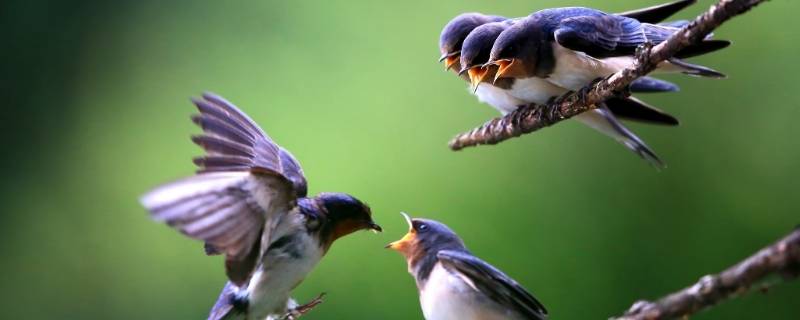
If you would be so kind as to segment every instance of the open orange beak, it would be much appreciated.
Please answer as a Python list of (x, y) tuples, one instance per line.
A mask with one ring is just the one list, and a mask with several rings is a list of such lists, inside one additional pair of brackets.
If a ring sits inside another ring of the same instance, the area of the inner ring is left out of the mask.
[(384, 248), (389, 248), (401, 252), (406, 252), (415, 241), (416, 239), (416, 233), (413, 228), (411, 218), (405, 212), (401, 212), (407, 222), (409, 226), (409, 231), (400, 239), (389, 244)]
[(459, 55), (455, 55), (447, 57), (444, 59), (445, 67), (445, 71), (449, 70), (455, 66), (459, 63), (460, 57)]
[(470, 68), (467, 72), (469, 76), (470, 82), (473, 89), (474, 94), (477, 90), (478, 87), (483, 81), (484, 83), (489, 72), (489, 67), (484, 67), (479, 66)]
[(493, 81), (496, 82), (499, 78), (506, 77), (511, 67), (514, 65), (515, 61), (514, 59), (504, 59), (502, 60), (498, 60), (494, 62), (498, 67), (495, 77)]

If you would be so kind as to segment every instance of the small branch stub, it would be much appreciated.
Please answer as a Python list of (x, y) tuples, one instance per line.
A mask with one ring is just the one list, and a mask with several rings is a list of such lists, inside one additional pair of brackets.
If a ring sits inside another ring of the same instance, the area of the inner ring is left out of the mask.
[(474, 129), (458, 135), (449, 142), (450, 148), (455, 151), (468, 147), (486, 144), (495, 144), (554, 124), (594, 108), (600, 103), (623, 92), (635, 80), (653, 71), (659, 63), (669, 59), (682, 49), (694, 43), (701, 41), (717, 27), (734, 16), (741, 14), (767, 0), (721, 0), (707, 11), (665, 41), (650, 49), (639, 50), (643, 54), (638, 54), (634, 66), (613, 74), (606, 79), (585, 88), (579, 92), (570, 94), (546, 105), (532, 105), (524, 106), (502, 117), (493, 119)]

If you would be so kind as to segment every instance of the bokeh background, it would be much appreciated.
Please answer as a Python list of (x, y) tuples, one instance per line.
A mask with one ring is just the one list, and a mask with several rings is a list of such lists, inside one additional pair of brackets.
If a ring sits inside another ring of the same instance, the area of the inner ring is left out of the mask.
[[(0, 213), (0, 311), (8, 319), (203, 319), (225, 281), (221, 257), (205, 257), (200, 244), (150, 219), (136, 199), (151, 187), (193, 173), (191, 157), (201, 153), (187, 138), (198, 131), (188, 119), (194, 110), (188, 98), (209, 89), (237, 103), (304, 164), (311, 192), (346, 191), (368, 201), (386, 231), (379, 235), (363, 232), (341, 240), (294, 294), (301, 302), (327, 291), (327, 301), (306, 319), (421, 319), (416, 290), (402, 257), (382, 247), (407, 231), (398, 211), (441, 220), (457, 231), (475, 254), (496, 265), (530, 289), (550, 309), (553, 319), (603, 319), (620, 313), (638, 298), (655, 298), (693, 282), (704, 274), (718, 271), (782, 236), (800, 222), (797, 179), (800, 175), (799, 126), (797, 14), (800, 1), (772, 1), (718, 29), (717, 36), (735, 42), (728, 50), (694, 60), (730, 74), (726, 81), (666, 76), (683, 87), (681, 93), (643, 96), (645, 100), (680, 117), (680, 128), (630, 125), (670, 166), (660, 173), (611, 140), (571, 121), (497, 146), (450, 152), (445, 143), (454, 135), (497, 115), (470, 95), (464, 83), (438, 65), (437, 39), (444, 24), (457, 14), (471, 10), (517, 17), (550, 6), (584, 5), (615, 12), (657, 4), (660, 0), (368, 1), (182, 1), (78, 2), (4, 0), (0, 6), (2, 81)], [(797, 319), (800, 284), (794, 282), (732, 301), (698, 315), (696, 319)], [(705, 10), (712, 1), (704, 0), (675, 18), (690, 18)]]

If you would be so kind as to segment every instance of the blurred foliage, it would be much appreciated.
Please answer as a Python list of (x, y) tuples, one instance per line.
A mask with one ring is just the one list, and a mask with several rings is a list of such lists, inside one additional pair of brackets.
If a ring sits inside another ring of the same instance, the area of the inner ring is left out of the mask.
[[(656, 4), (658, 0), (488, 1), (194, 1), (78, 2), (6, 0), (0, 5), (4, 98), (0, 125), (3, 145), (0, 219), (0, 302), (3, 318), (48, 319), (203, 319), (225, 281), (220, 257), (205, 257), (200, 244), (150, 220), (136, 199), (149, 188), (193, 172), (190, 158), (201, 153), (187, 138), (198, 131), (187, 118), (194, 111), (187, 97), (209, 90), (222, 94), (248, 112), (274, 139), (298, 156), (306, 171), (312, 192), (347, 191), (369, 202), (385, 234), (359, 233), (339, 241), (294, 295), (302, 301), (328, 291), (327, 301), (306, 319), (421, 319), (416, 290), (402, 257), (381, 247), (406, 232), (399, 211), (441, 220), (456, 230), (475, 253), (515, 277), (547, 305), (554, 319), (602, 319), (619, 313), (637, 299), (656, 297), (691, 283), (705, 273), (716, 272), (786, 233), (799, 222), (796, 178), (800, 176), (797, 82), (797, 1), (772, 1), (718, 29), (716, 37), (734, 40), (730, 49), (694, 60), (727, 73), (731, 78), (719, 81), (678, 76), (664, 77), (681, 85), (683, 92), (643, 97), (684, 120), (678, 128), (631, 125), (670, 165), (659, 173), (614, 142), (571, 121), (497, 146), (450, 152), (445, 144), (450, 137), (497, 114), (468, 94), (465, 84), (436, 63), (438, 32), (450, 18), (467, 10), (518, 16), (546, 7), (584, 5), (614, 12)], [(699, 315), (697, 319), (796, 319), (798, 282), (775, 287), (767, 295), (751, 294)], [(692, 18), (712, 2), (704, 0), (677, 18)]]

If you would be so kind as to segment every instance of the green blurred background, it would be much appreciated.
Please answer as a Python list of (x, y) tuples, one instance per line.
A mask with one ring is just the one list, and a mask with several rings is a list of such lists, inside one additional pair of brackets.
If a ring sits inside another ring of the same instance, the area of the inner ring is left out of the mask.
[[(466, 85), (438, 64), (437, 36), (447, 20), (470, 10), (518, 17), (546, 7), (582, 5), (615, 12), (657, 4), (660, 0), (370, 1), (191, 1), (81, 2), (4, 0), (1, 5), (3, 106), (0, 121), (4, 151), (0, 161), (4, 175), (0, 184), (0, 310), (7, 319), (203, 319), (225, 281), (221, 257), (205, 257), (200, 244), (150, 219), (136, 199), (151, 187), (193, 173), (191, 157), (201, 153), (187, 138), (198, 131), (187, 118), (195, 111), (187, 98), (209, 89), (235, 102), (303, 163), (313, 193), (342, 190), (368, 201), (385, 232), (379, 235), (363, 232), (341, 240), (294, 294), (301, 302), (326, 291), (328, 300), (305, 319), (421, 319), (415, 287), (401, 256), (382, 247), (407, 231), (398, 211), (441, 220), (458, 232), (475, 254), (496, 265), (530, 289), (550, 309), (553, 319), (603, 319), (620, 313), (638, 298), (655, 298), (728, 266), (790, 231), (800, 220), (796, 177), (800, 177), (798, 110), (797, 16), (800, 1), (772, 1), (718, 29), (716, 37), (734, 40), (730, 49), (694, 60), (730, 74), (726, 81), (667, 76), (682, 87), (681, 93), (643, 96), (683, 120), (680, 128), (630, 125), (670, 166), (660, 173), (611, 140), (571, 121), (497, 146), (451, 152), (445, 143), (454, 135), (497, 115), (467, 92)], [(796, 282), (746, 296), (698, 315), (696, 319), (797, 319), (800, 285)], [(677, 17), (690, 18), (705, 10), (713, 1), (703, 0)]]

